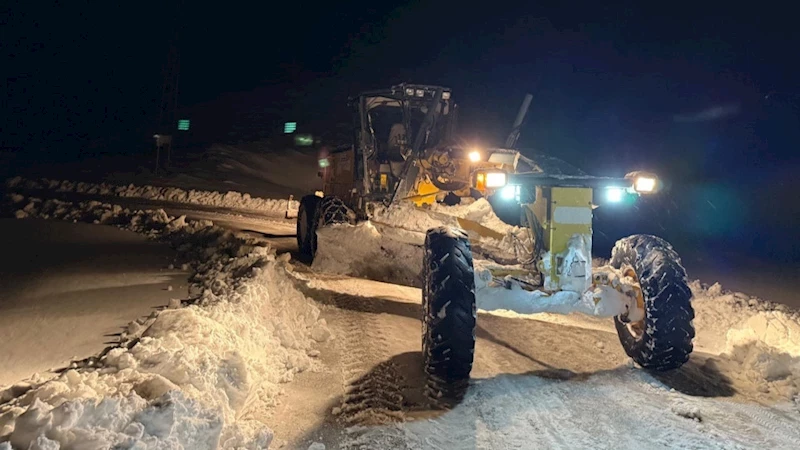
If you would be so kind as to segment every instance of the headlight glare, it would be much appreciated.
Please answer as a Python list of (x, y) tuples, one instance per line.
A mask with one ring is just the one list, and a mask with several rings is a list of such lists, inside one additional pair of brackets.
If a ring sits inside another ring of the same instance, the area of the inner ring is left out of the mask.
[(505, 186), (507, 182), (507, 178), (505, 173), (501, 172), (490, 172), (486, 174), (486, 188), (497, 188)]
[(650, 193), (655, 191), (657, 184), (657, 180), (653, 177), (644, 176), (640, 176), (635, 179), (634, 188), (637, 192), (642, 193)]
[(476, 162), (480, 161), (481, 157), (481, 156), (480, 152), (476, 151), (471, 151), (468, 156), (471, 162)]
[(625, 189), (615, 187), (611, 187), (606, 189), (606, 198), (609, 202), (614, 203), (619, 203), (624, 199), (625, 195)]

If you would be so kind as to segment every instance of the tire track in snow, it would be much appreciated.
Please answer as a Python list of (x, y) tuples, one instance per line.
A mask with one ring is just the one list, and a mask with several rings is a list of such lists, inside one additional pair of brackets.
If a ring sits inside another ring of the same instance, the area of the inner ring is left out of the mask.
[(399, 370), (391, 361), (387, 361), (388, 336), (392, 335), (392, 324), (384, 320), (371, 300), (344, 294), (333, 294), (332, 299), (333, 304), (340, 308), (342, 317), (335, 325), (339, 336), (338, 346), (341, 357), (344, 393), (339, 406), (333, 409), (333, 413), (344, 428), (347, 435), (342, 442), (342, 448), (358, 447), (362, 427), (370, 425), (385, 425), (404, 421), (405, 416), (403, 410), (404, 397), (402, 391), (404, 379)]

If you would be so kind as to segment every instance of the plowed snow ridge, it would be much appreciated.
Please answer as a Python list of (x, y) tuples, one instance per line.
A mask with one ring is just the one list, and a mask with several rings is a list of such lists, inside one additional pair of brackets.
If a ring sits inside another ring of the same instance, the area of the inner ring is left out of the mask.
[(267, 213), (284, 214), (287, 210), (296, 211), (299, 206), (299, 202), (286, 199), (267, 199), (252, 197), (248, 194), (234, 191), (222, 192), (195, 190), (187, 190), (171, 187), (160, 187), (148, 185), (138, 186), (132, 184), (121, 186), (105, 183), (100, 184), (48, 179), (44, 178), (36, 180), (17, 177), (6, 180), (6, 188), (23, 188), (31, 190), (52, 190), (58, 192), (63, 192), (145, 199), (231, 208), (246, 209)]

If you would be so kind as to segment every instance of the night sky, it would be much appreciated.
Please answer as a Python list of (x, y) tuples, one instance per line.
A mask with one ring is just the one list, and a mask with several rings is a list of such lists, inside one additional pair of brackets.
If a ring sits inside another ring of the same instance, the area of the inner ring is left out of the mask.
[[(461, 127), (464, 137), (483, 145), (501, 144), (525, 92), (534, 94), (534, 102), (519, 144), (560, 156), (596, 174), (623, 175), (628, 168), (655, 169), (677, 183), (712, 183), (731, 204), (731, 214), (752, 215), (762, 196), (786, 195), (800, 165), (800, 74), (796, 56), (800, 35), (795, 19), (777, 4), (721, 2), (658, 3), (636, 2), (607, 6), (597, 2), (558, 2), (560, 6), (544, 7), (528, 2), (458, 2), (444, 1), (380, 2), (234, 2), (72, 2), (46, 7), (18, 1), (3, 12), (1, 26), (7, 96), (1, 124), (3, 150), (32, 154), (78, 154), (93, 140), (94, 147), (117, 153), (148, 145), (160, 92), (168, 42), (176, 42), (181, 56), (180, 114), (192, 117), (196, 135), (211, 143), (229, 138), (232, 130), (270, 129), (289, 118), (318, 132), (347, 121), (344, 104), (348, 95), (405, 81), (451, 86), (461, 107)], [(745, 185), (753, 194), (741, 207), (741, 192), (725, 193), (728, 186)], [(772, 221), (792, 229), (795, 221), (775, 216)], [(788, 211), (800, 212), (796, 199)], [(741, 217), (733, 229), (744, 227)]]

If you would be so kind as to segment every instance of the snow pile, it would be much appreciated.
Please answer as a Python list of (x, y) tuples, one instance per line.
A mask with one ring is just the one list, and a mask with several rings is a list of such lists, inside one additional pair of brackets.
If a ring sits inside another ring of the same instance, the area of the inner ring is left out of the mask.
[(191, 233), (212, 226), (211, 221), (187, 221), (184, 215), (178, 218), (171, 217), (162, 209), (149, 211), (135, 210), (96, 201), (81, 202), (76, 204), (55, 199), (26, 198), (11, 193), (8, 197), (16, 209), (13, 214), (17, 219), (31, 218), (54, 219), (110, 225), (154, 236), (181, 231)]
[(757, 343), (795, 357), (800, 357), (800, 313), (784, 305), (769, 302), (740, 293), (725, 292), (718, 283), (706, 288), (696, 281), (691, 284), (694, 297), (692, 303), (696, 313), (695, 327), (702, 332), (697, 335), (697, 344), (708, 351), (715, 353), (729, 352), (738, 345)]
[(501, 233), (517, 232), (520, 228), (509, 225), (504, 222), (495, 214), (491, 205), (486, 199), (482, 198), (468, 204), (452, 206), (437, 204), (432, 205), (432, 210), (438, 212), (458, 217), (477, 222), (486, 227)]
[[(175, 390), (166, 393), (155, 401), (149, 402), (134, 392), (129, 395), (104, 398), (98, 401), (83, 399), (63, 402), (55, 408), (37, 399), (30, 406), (17, 420), (16, 427), (7, 444), (0, 444), (0, 449), (26, 449), (55, 450), (62, 448), (89, 448), (94, 449), (113, 448), (177, 448), (178, 443), (185, 448), (211, 450), (218, 447), (222, 425), (221, 418), (212, 411), (202, 407), (195, 401), (186, 398), (182, 392)], [(76, 373), (71, 371), (70, 376), (75, 377)]]
[(738, 363), (736, 374), (745, 381), (757, 384), (762, 391), (774, 391), (789, 399), (800, 393), (800, 313), (786, 306), (751, 297), (741, 293), (724, 292), (719, 283), (706, 287), (695, 281), (691, 285), (694, 296), (693, 305), (695, 310), (696, 344), (698, 350), (723, 355)]
[(404, 203), (388, 207), (380, 206), (375, 208), (371, 221), (354, 225), (341, 224), (317, 229), (318, 247), (312, 268), (319, 271), (363, 277), (374, 280), (420, 287), (424, 251), (423, 247), (427, 230), (445, 225), (456, 227), (461, 226), (458, 219), (465, 219), (487, 228), (495, 237), (483, 235), (467, 229), (476, 258), (488, 258), (507, 263), (517, 261), (529, 239), (526, 230), (503, 223), (493, 212), (489, 203), (483, 198), (468, 205), (451, 207), (437, 205), (430, 209), (423, 209)]
[(209, 206), (243, 209), (279, 214), (284, 214), (287, 210), (296, 211), (300, 204), (296, 201), (257, 198), (245, 193), (230, 191), (224, 193), (212, 191), (194, 190), (188, 190), (172, 187), (161, 187), (149, 185), (141, 186), (130, 184), (126, 186), (118, 186), (106, 183), (92, 183), (76, 182), (65, 180), (56, 180), (44, 178), (35, 180), (17, 177), (6, 180), (6, 188), (23, 188), (29, 190), (52, 190), (60, 192), (147, 199), (148, 200), (195, 204)]
[(373, 280), (413, 286), (421, 286), (421, 271), (424, 253), (424, 234), (388, 228), (381, 231), (371, 222), (363, 222), (356, 225), (340, 224), (322, 228), (317, 231), (318, 248), (312, 266), (315, 271), (342, 274), (362, 277)]
[(319, 319), (319, 309), (295, 289), (287, 273), (293, 270), (286, 257), (278, 258), (265, 242), (235, 235), (204, 222), (198, 223), (168, 216), (163, 211), (133, 212), (117, 207), (91, 202), (74, 205), (53, 200), (42, 201), (33, 199), (17, 202), (25, 207), (17, 211), (17, 216), (96, 221), (144, 231), (173, 243), (183, 257), (197, 261), (190, 291), (197, 296), (188, 307), (165, 310), (147, 320), (130, 323), (121, 345), (54, 378), (34, 386), (14, 386), (12, 398), (0, 408), (0, 440), (6, 439), (16, 448), (72, 448), (79, 443), (92, 446), (80, 448), (267, 448), (273, 435), (261, 422), (245, 418), (265, 415), (265, 410), (276, 404), (281, 384), (290, 381), (296, 373), (314, 368), (315, 344), (331, 338), (325, 321)]

